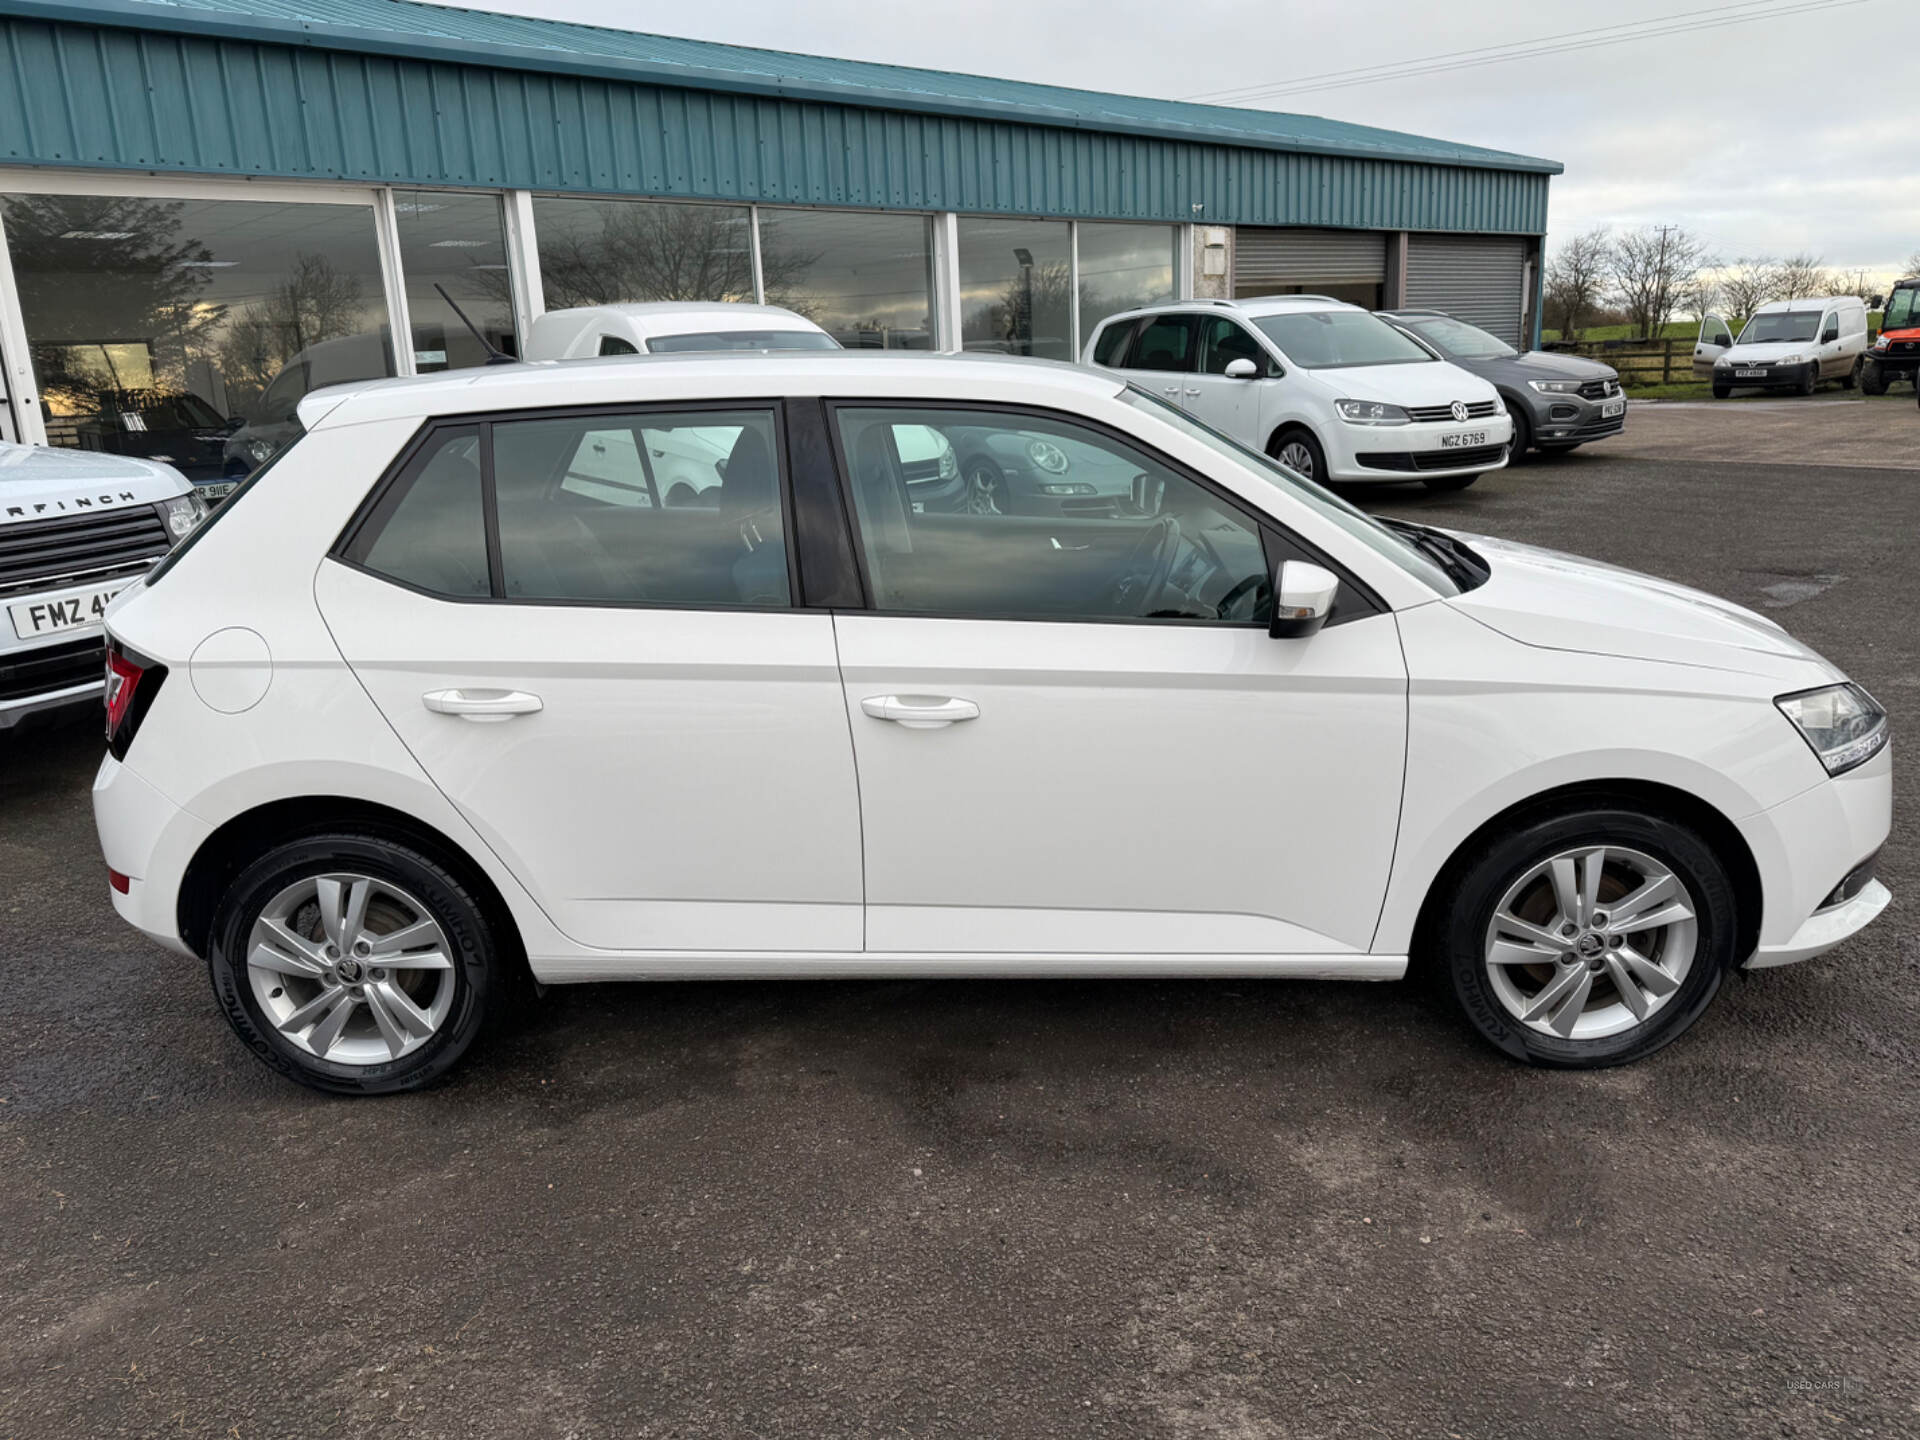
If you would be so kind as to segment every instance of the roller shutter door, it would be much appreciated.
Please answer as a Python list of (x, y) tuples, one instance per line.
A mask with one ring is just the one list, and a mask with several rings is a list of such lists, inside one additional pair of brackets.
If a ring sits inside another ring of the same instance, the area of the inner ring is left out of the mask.
[(1382, 232), (1296, 228), (1240, 228), (1235, 233), (1234, 283), (1237, 294), (1242, 288), (1292, 285), (1383, 284), (1386, 276), (1386, 235)]
[(1415, 234), (1408, 236), (1406, 279), (1406, 305), (1437, 309), (1479, 327), (1520, 348), (1525, 348), (1521, 333), (1524, 303), (1525, 241), (1515, 238), (1472, 236), (1442, 236)]

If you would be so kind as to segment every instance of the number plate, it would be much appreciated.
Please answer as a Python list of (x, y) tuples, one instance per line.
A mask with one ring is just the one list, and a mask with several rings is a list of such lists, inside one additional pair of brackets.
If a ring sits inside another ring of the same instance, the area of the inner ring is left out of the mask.
[(1759, 379), (1766, 378), (1768, 372), (1764, 369), (1737, 369), (1734, 373), (1736, 379)]
[(207, 501), (216, 501), (224, 498), (237, 488), (238, 482), (222, 482), (198, 486), (198, 493)]
[(108, 588), (76, 591), (18, 603), (8, 608), (16, 636), (25, 639), (99, 624), (107, 605), (130, 582), (124, 580)]
[(1623, 414), (1625, 409), (1625, 402), (1623, 398), (1605, 403), (1601, 411), (1602, 418), (1612, 418)]
[(1482, 430), (1470, 432), (1443, 434), (1440, 438), (1441, 448), (1469, 448), (1483, 446), (1487, 443), (1487, 431)]

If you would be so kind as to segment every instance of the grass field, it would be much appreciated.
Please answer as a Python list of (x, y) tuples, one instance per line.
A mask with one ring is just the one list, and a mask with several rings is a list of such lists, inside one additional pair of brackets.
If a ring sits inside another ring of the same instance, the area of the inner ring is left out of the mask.
[[(1633, 338), (1633, 327), (1623, 324), (1604, 326), (1590, 326), (1581, 331), (1582, 342), (1598, 342)], [(1697, 339), (1700, 326), (1697, 320), (1686, 319), (1672, 321), (1665, 328), (1660, 337), (1686, 341), (1690, 344)], [(1877, 331), (1881, 320), (1881, 312), (1870, 311), (1868, 317), (1870, 327)], [(1561, 332), (1553, 330), (1542, 330), (1543, 341), (1564, 339)]]

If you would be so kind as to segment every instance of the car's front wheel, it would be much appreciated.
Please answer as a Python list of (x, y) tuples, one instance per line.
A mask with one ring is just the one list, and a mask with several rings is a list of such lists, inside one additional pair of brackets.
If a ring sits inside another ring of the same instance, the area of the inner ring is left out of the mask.
[(1270, 444), (1268, 453), (1277, 461), (1310, 481), (1325, 483), (1327, 479), (1324, 451), (1315, 436), (1305, 428), (1298, 426), (1278, 433)]
[(1735, 954), (1737, 896), (1726, 869), (1704, 837), (1685, 823), (1636, 809), (1597, 804), (1567, 812), (1537, 816), (1481, 844), (1464, 862), (1438, 921), (1436, 938), (1454, 993), (1472, 1026), (1490, 1043), (1516, 1059), (1563, 1068), (1595, 1068), (1635, 1061), (1661, 1048), (1689, 1028), (1712, 1000)]
[(269, 1067), (307, 1086), (336, 1093), (375, 1094), (417, 1089), (441, 1077), (459, 1061), (501, 1000), (511, 974), (484, 906), (464, 881), (435, 858), (394, 841), (347, 834), (319, 834), (284, 843), (244, 871), (231, 885), (216, 916), (208, 962), (216, 997), (236, 1034)]

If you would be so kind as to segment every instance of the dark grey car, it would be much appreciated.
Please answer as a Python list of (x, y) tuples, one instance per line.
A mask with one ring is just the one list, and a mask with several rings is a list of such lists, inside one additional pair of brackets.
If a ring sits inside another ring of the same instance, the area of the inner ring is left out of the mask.
[(1566, 453), (1581, 444), (1619, 434), (1624, 430), (1626, 403), (1618, 373), (1610, 366), (1582, 357), (1540, 351), (1518, 352), (1494, 335), (1434, 309), (1403, 309), (1380, 312), (1380, 316), (1437, 353), (1441, 358), (1487, 380), (1496, 387), (1515, 425), (1511, 453), (1517, 458), (1531, 448), (1546, 454)]

